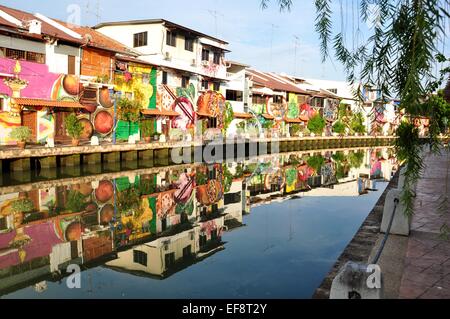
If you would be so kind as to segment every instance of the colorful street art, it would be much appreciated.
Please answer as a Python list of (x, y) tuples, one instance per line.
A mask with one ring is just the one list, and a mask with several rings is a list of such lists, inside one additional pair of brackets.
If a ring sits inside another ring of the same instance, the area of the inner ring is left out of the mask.
[(226, 105), (226, 101), (225, 97), (221, 94), (217, 92), (213, 91), (208, 91), (199, 96), (197, 103), (197, 114), (200, 116), (212, 117), (217, 119), (217, 124), (216, 128), (221, 129), (224, 127), (224, 116), (223, 116), (225, 109)]
[[(283, 100), (282, 103), (269, 103), (268, 108), (268, 113), (273, 116), (275, 117), (275, 119), (281, 120), (286, 115), (288, 108), (288, 104), (284, 98), (283, 96)], [(292, 101), (292, 105), (294, 105), (294, 103), (296, 102)], [(295, 113), (295, 109), (294, 107), (294, 111)], [(296, 94), (292, 95), (295, 96), (295, 95)]]
[(289, 100), (288, 105), (287, 116), (285, 116), (289, 119), (298, 119), (300, 115), (300, 109), (298, 103), (297, 95), (293, 93), (289, 93)]
[[(49, 72), (47, 65), (25, 61), (20, 61), (4, 58), (0, 58), (0, 72), (6, 74), (12, 75), (0, 82), (0, 94), (12, 97), (18, 97), (48, 100), (71, 101), (79, 101), (86, 106), (86, 111), (93, 113), (96, 111), (103, 111), (108, 110), (109, 115), (111, 112), (112, 102), (107, 89), (102, 89), (98, 92), (93, 90), (95, 96), (85, 96), (86, 89), (80, 84), (79, 77), (72, 75), (66, 75), (53, 73)], [(36, 108), (38, 112), (36, 125), (37, 129), (37, 142), (44, 142), (50, 137), (54, 137), (55, 133), (55, 115), (42, 109)], [(0, 112), (0, 144), (10, 144), (14, 141), (9, 140), (9, 134), (12, 128), (21, 125), (20, 117), (10, 116), (14, 114)], [(91, 124), (97, 129), (97, 133), (104, 137), (112, 131), (112, 120), (106, 121), (103, 119), (101, 125)], [(16, 85), (12, 85), (13, 80), (23, 83), (20, 87)], [(21, 111), (13, 109), (11, 111), (15, 110), (17, 114)], [(110, 125), (109, 129), (105, 128), (105, 125)], [(89, 93), (92, 95), (92, 89)], [(108, 130), (107, 134), (103, 133)], [(108, 116), (112, 119), (112, 115)]]
[(302, 121), (307, 122), (318, 113), (317, 112), (310, 104), (305, 103), (300, 106), (300, 115), (299, 117)]
[(337, 120), (338, 114), (339, 101), (338, 100), (330, 99), (325, 99), (325, 103), (323, 111), (323, 115), (324, 119), (328, 122), (333, 122)]
[(150, 66), (145, 66), (132, 63), (117, 62), (116, 71), (114, 82), (115, 82), (115, 91), (123, 92), (122, 94), (133, 93), (133, 99), (139, 102), (144, 109), (155, 109), (157, 104), (157, 89), (156, 85), (157, 79), (157, 69)]

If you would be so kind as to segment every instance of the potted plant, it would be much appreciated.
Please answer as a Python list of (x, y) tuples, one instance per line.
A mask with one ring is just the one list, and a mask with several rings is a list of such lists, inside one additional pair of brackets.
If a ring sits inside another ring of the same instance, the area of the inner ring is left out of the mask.
[(346, 128), (344, 123), (340, 121), (337, 121), (333, 126), (333, 133), (341, 136), (345, 134), (345, 128)]
[(30, 128), (25, 126), (21, 126), (19, 127), (13, 128), (10, 134), (11, 138), (17, 141), (18, 148), (25, 149), (26, 143), (30, 139), (32, 132)]
[(79, 120), (74, 113), (72, 113), (64, 119), (64, 122), (66, 130), (68, 134), (72, 139), (72, 146), (78, 146), (79, 144), (79, 139), (83, 131), (83, 126), (81, 122)]
[(319, 114), (317, 114), (313, 117), (312, 117), (308, 123), (308, 128), (314, 135), (321, 135), (326, 125), (325, 119)]
[(153, 132), (152, 138), (153, 136), (153, 141), (157, 142), (158, 141), (160, 140), (160, 136), (161, 134), (157, 132), (155, 132), (154, 134)]
[(152, 134), (154, 127), (153, 122), (149, 120), (144, 120), (140, 122), (140, 128), (141, 134), (143, 137), (146, 143), (150, 143), (151, 141)]

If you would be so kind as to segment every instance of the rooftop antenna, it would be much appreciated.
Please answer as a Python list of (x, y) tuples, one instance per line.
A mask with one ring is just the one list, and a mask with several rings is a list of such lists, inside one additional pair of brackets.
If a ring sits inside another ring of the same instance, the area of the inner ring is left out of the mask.
[(271, 31), (270, 48), (270, 57), (269, 64), (270, 62), (269, 69), (273, 68), (272, 67), (273, 53), (273, 44), (274, 32), (275, 28), (279, 28), (279, 26), (272, 23), (271, 26)]
[(93, 9), (91, 10), (90, 0), (88, 0), (86, 4), (86, 14), (89, 15), (94, 15), (94, 16), (96, 19), (96, 24), (99, 24), (101, 19), (100, 10), (101, 12), (100, 4), (100, 0), (96, 0), (95, 11), (96, 12), (92, 12)]
[(294, 74), (296, 77), (298, 76), (297, 71), (297, 51), (299, 47), (300, 41), (300, 39), (298, 35), (294, 35), (294, 68)]
[(208, 10), (208, 12), (212, 15), (214, 19), (215, 31), (215, 37), (218, 37), (218, 17), (224, 17), (224, 15), (216, 10)]

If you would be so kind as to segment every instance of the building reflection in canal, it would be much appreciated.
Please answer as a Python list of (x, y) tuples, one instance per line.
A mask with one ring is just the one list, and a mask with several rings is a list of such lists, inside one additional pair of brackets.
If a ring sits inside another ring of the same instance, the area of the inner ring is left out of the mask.
[(159, 279), (164, 279), (225, 249), (223, 234), (243, 227), (243, 215), (250, 213), (252, 207), (278, 202), (293, 198), (312, 196), (362, 196), (377, 188), (377, 181), (387, 181), (398, 168), (391, 149), (359, 149), (337, 152), (302, 152), (267, 156), (240, 163), (190, 166), (162, 168), (137, 175), (132, 172), (124, 172), (121, 177), (85, 182), (86, 178), (74, 179), (71, 185), (46, 186), (32, 185), (24, 191), (0, 194), (0, 295), (34, 285), (36, 291), (46, 290), (47, 282), (59, 281), (68, 275), (66, 271), (68, 264), (79, 264), (83, 270), (100, 266), (119, 272)]

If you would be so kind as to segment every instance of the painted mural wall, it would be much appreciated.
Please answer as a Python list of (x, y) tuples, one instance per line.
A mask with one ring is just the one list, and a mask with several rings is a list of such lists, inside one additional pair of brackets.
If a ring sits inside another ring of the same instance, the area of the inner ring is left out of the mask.
[[(110, 136), (113, 129), (113, 105), (108, 88), (97, 88), (89, 91), (80, 84), (79, 76), (51, 73), (47, 65), (25, 61), (19, 61), (0, 57), (0, 73), (7, 74), (0, 82), (0, 94), (9, 97), (16, 97), (65, 101), (78, 101), (86, 107), (82, 114), (77, 110), (85, 128), (82, 138), (89, 138), (95, 134), (102, 138)], [(54, 137), (59, 132), (55, 132), (55, 114), (51, 110), (37, 107), (37, 114), (37, 142), (43, 143), (50, 137)], [(15, 143), (9, 137), (12, 128), (22, 125), (21, 117), (13, 116), (8, 112), (0, 112), (0, 144), (10, 144)], [(14, 84), (20, 83), (20, 86)], [(7, 109), (10, 110), (10, 104)], [(6, 102), (10, 103), (11, 99)]]

